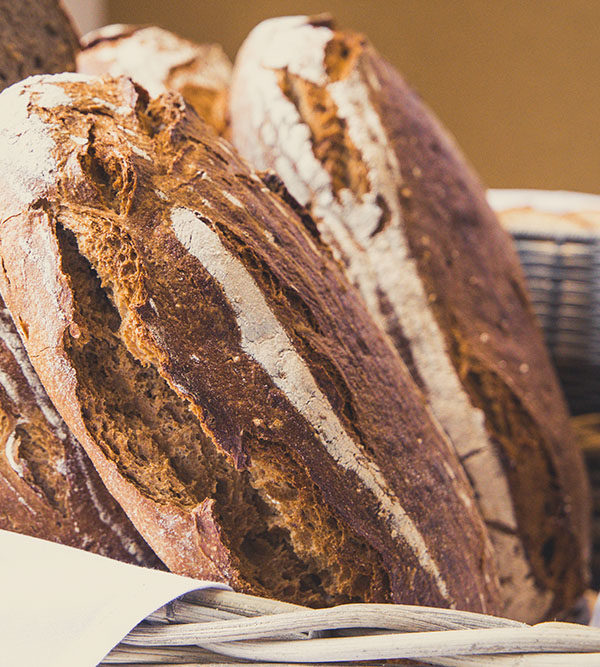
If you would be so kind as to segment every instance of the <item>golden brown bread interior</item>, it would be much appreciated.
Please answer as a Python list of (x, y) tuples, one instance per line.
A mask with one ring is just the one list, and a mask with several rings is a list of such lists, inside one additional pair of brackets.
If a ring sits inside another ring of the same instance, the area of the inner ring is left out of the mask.
[(125, 79), (107, 80), (65, 75), (30, 79), (0, 98), (0, 147), (17, 144), (11, 169), (0, 168), (0, 207), (5, 223), (0, 230), (0, 288), (26, 336), (26, 346), (55, 404), (92, 459), (107, 486), (158, 555), (175, 572), (227, 581), (237, 587), (311, 605), (356, 600), (417, 602), (490, 611), (496, 609), (497, 581), (486, 533), (458, 461), (436, 427), (406, 369), (373, 322), (314, 227), (276, 179), (259, 177), (175, 95), (149, 102), (146, 92)]

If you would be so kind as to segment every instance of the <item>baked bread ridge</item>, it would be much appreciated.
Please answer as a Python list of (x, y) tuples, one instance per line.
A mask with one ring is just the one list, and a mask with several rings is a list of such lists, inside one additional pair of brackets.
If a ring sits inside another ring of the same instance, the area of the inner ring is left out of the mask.
[[(172, 570), (194, 576), (213, 576), (241, 588), (312, 604), (358, 600), (415, 602), (490, 611), (497, 607), (497, 581), (488, 537), (457, 459), (433, 423), (402, 362), (372, 322), (354, 290), (311, 230), (279, 197), (271, 193), (225, 141), (215, 136), (175, 95), (148, 102), (144, 91), (126, 79), (106, 80), (60, 75), (30, 79), (0, 97), (1, 115), (11, 114), (0, 135), (1, 146), (16, 146), (24, 162), (1, 170), (0, 288), (17, 321), (27, 323), (27, 349), (57, 408), (88, 452), (105, 483), (155, 551)], [(209, 437), (202, 441), (198, 422)]]
[(75, 70), (75, 59), (79, 46), (78, 36), (68, 15), (59, 0), (22, 0), (18, 2), (3, 0), (0, 4), (0, 74), (0, 90), (30, 75)]
[(321, 232), (345, 264), (350, 278), (359, 288), (372, 315), (387, 332), (425, 392), (434, 413), (450, 437), (472, 483), (496, 550), (503, 589), (505, 615), (533, 623), (571, 604), (584, 587), (589, 547), (587, 484), (580, 453), (575, 449), (564, 402), (524, 290), (522, 274), (510, 240), (485, 202), (482, 187), (451, 139), (397, 73), (360, 34), (335, 30), (329, 22), (301, 16), (267, 20), (252, 31), (237, 55), (230, 94), (232, 142), (259, 169), (274, 168), (297, 200), (310, 209)]
[(0, 300), (0, 443), (2, 454), (0, 458), (0, 528), (87, 550), (108, 557), (143, 566), (158, 568), (163, 566), (135, 529), (120, 507), (107, 491), (87, 456), (53, 406), (28, 359), (25, 349), (4, 303)]
[(228, 88), (233, 65), (219, 44), (199, 44), (180, 37), (164, 29), (149, 25), (129, 25), (115, 24), (102, 27), (83, 36), (81, 40), (82, 49), (77, 56), (77, 71), (86, 74), (96, 75), (127, 76), (140, 84), (154, 97), (172, 90), (180, 92), (189, 104), (220, 134), (227, 133)]

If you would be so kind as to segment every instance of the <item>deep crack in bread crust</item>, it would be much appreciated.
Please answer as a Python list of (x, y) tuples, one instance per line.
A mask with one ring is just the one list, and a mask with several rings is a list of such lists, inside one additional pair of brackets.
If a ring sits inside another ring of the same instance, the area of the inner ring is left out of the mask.
[[(227, 581), (238, 587), (312, 605), (357, 600), (419, 602), (492, 612), (496, 607), (497, 583), (486, 534), (460, 466), (431, 420), (401, 360), (388, 346), (307, 216), (298, 214), (257, 176), (174, 95), (149, 102), (145, 92), (124, 79), (100, 81), (77, 76), (30, 79), (3, 99), (20, 113), (18, 136), (34, 155), (3, 175), (0, 288), (28, 330), (27, 345), (56, 405), (89, 453), (107, 485), (159, 556), (176, 572)], [(14, 175), (24, 175), (36, 185), (24, 193)], [(16, 140), (9, 125), (0, 141)]]
[(49, 540), (134, 564), (158, 568), (164, 567), (137, 532), (114, 499), (108, 493), (86, 454), (55, 410), (32, 366), (8, 311), (0, 299), (0, 528)]

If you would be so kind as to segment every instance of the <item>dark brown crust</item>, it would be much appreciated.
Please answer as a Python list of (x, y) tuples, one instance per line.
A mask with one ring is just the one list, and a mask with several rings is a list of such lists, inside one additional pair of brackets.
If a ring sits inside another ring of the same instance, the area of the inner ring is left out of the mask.
[[(0, 299), (0, 316), (2, 332), (0, 338), (0, 528), (83, 549), (126, 562), (157, 568), (163, 567), (112, 497), (108, 493), (86, 454), (52, 406), (30, 364), (8, 312)], [(10, 446), (10, 438), (16, 446)]]
[[(482, 509), (497, 545), (506, 613), (533, 622), (572, 604), (585, 585), (589, 552), (589, 508), (587, 484), (581, 456), (574, 445), (565, 405), (529, 304), (517, 258), (508, 237), (485, 202), (483, 189), (446, 133), (394, 69), (380, 57), (363, 36), (300, 16), (268, 20), (255, 29), (239, 52), (232, 82), (232, 123), (234, 143), (261, 168), (279, 168), (282, 179), (315, 215), (318, 227), (346, 265), (378, 322), (383, 326), (450, 435), (481, 498)], [(454, 397), (448, 379), (455, 381), (457, 416), (447, 407)]]
[[(28, 324), (28, 349), (55, 403), (88, 452), (104, 480), (138, 528), (172, 569), (205, 576), (212, 562), (213, 575), (237, 583), (235, 560), (221, 541), (209, 500), (191, 508), (164, 499), (160, 506), (133, 486), (91, 437), (77, 400), (79, 379), (68, 350), (81, 336), (69, 280), (61, 268), (62, 252), (56, 238), (58, 225), (74, 233), (80, 252), (89, 258), (121, 315), (120, 337), (137, 358), (153, 365), (200, 418), (205, 429), (237, 468), (247, 469), (259, 485), (261, 470), (281, 457), (303, 484), (300, 490), (312, 493), (353, 543), (363, 544), (364, 554), (377, 554), (390, 578), (392, 599), (492, 611), (497, 607), (496, 581), (485, 530), (473, 505), (470, 490), (457, 460), (430, 420), (421, 397), (403, 365), (376, 328), (338, 266), (282, 199), (270, 193), (226, 142), (209, 133), (177, 98), (164, 97), (147, 106), (147, 98), (127, 80), (75, 83), (61, 77), (45, 80), (71, 96), (72, 104), (46, 110), (35, 105), (36, 94), (29, 96), (28, 117), (40, 118), (56, 145), (51, 155), (63, 164), (28, 207), (10, 195), (10, 175), (2, 175), (1, 289), (12, 311)], [(449, 591), (446, 598), (432, 576), (385, 517), (385, 513), (352, 470), (334, 462), (318, 432), (283, 389), (245, 347), (241, 321), (224, 288), (177, 238), (170, 217), (181, 207), (197, 212), (189, 229), (206, 228), (250, 276), (248, 290), (255, 284), (291, 342), (290, 354), (301, 357), (326, 400), (320, 409), (333, 412), (366, 461), (377, 465), (414, 524)], [(31, 292), (44, 283), (54, 298), (42, 306)], [(111, 234), (118, 238), (127, 261), (111, 250)], [(389, 592), (370, 590), (369, 599), (384, 599)], [(21, 252), (17, 239), (27, 239), (27, 252)], [(349, 557), (342, 552), (331, 554), (343, 562)], [(73, 135), (86, 138), (85, 144), (71, 141)], [(316, 512), (320, 505), (308, 505), (306, 512)]]
[(79, 48), (78, 37), (69, 17), (58, 0), (21, 0), (17, 2), (2, 0), (0, 4), (0, 90), (32, 74), (53, 73), (75, 70), (75, 58)]
[[(401, 164), (409, 197), (401, 198), (403, 217), (409, 243), (428, 293), (437, 295), (432, 308), (444, 334), (453, 361), (474, 404), (486, 411), (488, 428), (499, 447), (512, 491), (519, 526), (538, 583), (557, 592), (551, 614), (572, 603), (584, 589), (589, 551), (589, 500), (586, 474), (569, 425), (567, 410), (527, 295), (519, 262), (509, 237), (486, 202), (483, 188), (448, 136), (389, 63), (368, 48), (362, 65), (374, 73), (386, 94), (371, 97)], [(436, 239), (424, 247), (423, 238)], [(480, 332), (488, 333), (482, 343)]]

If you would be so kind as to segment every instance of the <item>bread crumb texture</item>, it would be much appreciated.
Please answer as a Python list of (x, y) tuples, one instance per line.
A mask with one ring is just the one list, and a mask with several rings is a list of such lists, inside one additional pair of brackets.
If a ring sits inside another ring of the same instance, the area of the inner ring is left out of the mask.
[[(128, 562), (158, 568), (162, 565), (106, 490), (88, 458), (52, 405), (27, 357), (25, 349), (8, 311), (0, 300), (0, 528), (57, 542)], [(28, 336), (28, 327), (22, 322), (23, 335)]]

